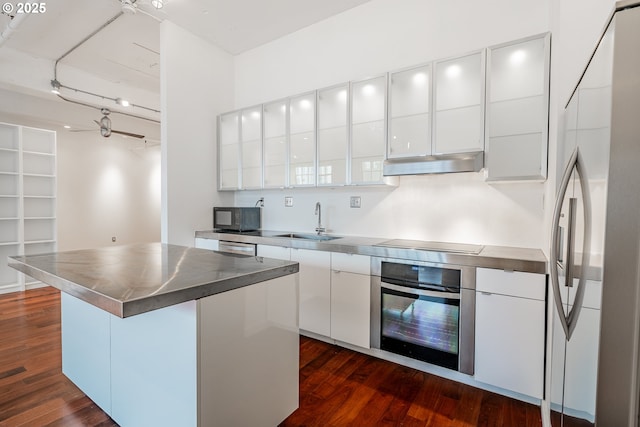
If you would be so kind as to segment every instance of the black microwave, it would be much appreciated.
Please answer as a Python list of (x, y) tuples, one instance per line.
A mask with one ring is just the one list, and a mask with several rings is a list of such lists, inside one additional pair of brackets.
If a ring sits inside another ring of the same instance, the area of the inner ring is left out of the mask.
[(261, 229), (261, 208), (257, 207), (213, 207), (213, 223), (214, 229), (238, 231), (251, 231)]

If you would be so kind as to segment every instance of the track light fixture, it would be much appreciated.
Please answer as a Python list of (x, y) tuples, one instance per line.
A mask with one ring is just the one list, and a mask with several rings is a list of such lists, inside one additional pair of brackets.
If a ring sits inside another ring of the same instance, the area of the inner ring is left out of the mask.
[(51, 92), (57, 95), (59, 95), (61, 86), (59, 82), (55, 79), (54, 79), (50, 81), (51, 85), (51, 88), (52, 86)]
[(163, 8), (164, 4), (164, 0), (151, 0), (151, 4), (154, 8), (159, 9)]
[(124, 107), (128, 107), (130, 106), (130, 102), (124, 99), (120, 98), (116, 98), (115, 103)]

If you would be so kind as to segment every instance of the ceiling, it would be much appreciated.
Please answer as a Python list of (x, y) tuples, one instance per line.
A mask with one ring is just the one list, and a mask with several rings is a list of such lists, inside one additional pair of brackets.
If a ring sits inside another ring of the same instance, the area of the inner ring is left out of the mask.
[[(364, 0), (166, 0), (163, 9), (157, 10), (150, 4), (150, 0), (133, 0), (138, 11), (134, 14), (124, 14), (76, 48), (72, 49), (112, 18), (122, 12), (121, 0), (58, 0), (46, 3), (46, 13), (28, 15), (4, 46), (36, 57), (57, 60), (73, 49), (59, 63), (74, 67), (111, 82), (127, 85), (158, 93), (160, 85), (159, 54), (160, 49), (159, 21), (169, 20), (234, 55), (256, 47), (368, 1)], [(0, 33), (11, 20), (3, 13), (0, 17)], [(73, 87), (73, 81), (65, 81), (62, 75), (59, 79), (62, 83)]]

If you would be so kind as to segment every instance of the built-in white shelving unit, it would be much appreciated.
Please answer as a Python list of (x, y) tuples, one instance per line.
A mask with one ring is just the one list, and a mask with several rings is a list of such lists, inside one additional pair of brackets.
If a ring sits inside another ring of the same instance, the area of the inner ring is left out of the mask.
[(8, 124), (0, 122), (0, 293), (17, 291), (40, 286), (40, 283), (8, 267), (6, 260), (8, 256), (25, 254), (29, 255), (56, 251), (57, 246), (56, 223), (56, 133), (52, 131)]

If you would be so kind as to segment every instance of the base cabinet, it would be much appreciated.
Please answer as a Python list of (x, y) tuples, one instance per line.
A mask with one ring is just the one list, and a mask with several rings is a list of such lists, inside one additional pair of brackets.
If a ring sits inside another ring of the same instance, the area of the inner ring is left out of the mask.
[(196, 238), (195, 241), (195, 247), (198, 248), (212, 250), (216, 251), (219, 250), (219, 241), (214, 239), (200, 238)]
[(347, 343), (366, 348), (370, 348), (370, 303), (371, 295), (370, 256), (354, 255), (339, 253), (331, 253), (331, 338)]
[(546, 276), (542, 274), (511, 272), (491, 269), (477, 268), (476, 325), (475, 379), (481, 382), (539, 399), (543, 397), (545, 341), (545, 296)]
[(331, 336), (331, 306), (332, 302), (331, 293), (331, 260), (330, 253), (326, 252), (302, 249), (291, 249), (291, 261), (299, 262), (300, 286), (300, 317), (299, 321), (300, 329), (326, 336)]
[(366, 348), (370, 348), (370, 277), (354, 273), (332, 270), (331, 275), (331, 338)]

